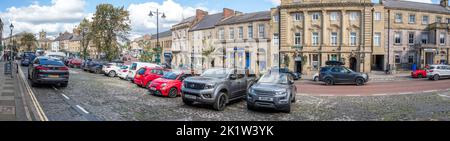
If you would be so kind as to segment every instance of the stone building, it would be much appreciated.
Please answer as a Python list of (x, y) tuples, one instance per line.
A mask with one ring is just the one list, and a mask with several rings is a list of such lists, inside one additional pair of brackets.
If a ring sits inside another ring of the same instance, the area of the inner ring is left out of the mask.
[(47, 37), (47, 33), (45, 31), (41, 31), (40, 33), (39, 31), (39, 38), (37, 39), (38, 43), (38, 49), (45, 50), (51, 50), (51, 48), (52, 44), (51, 46), (52, 40), (48, 38)]
[[(172, 54), (171, 50), (172, 46), (172, 31), (168, 30), (170, 31), (167, 31), (159, 33), (159, 44), (162, 50), (162, 54), (160, 54), (161, 63), (166, 63), (170, 65), (172, 62)], [(157, 36), (158, 35), (154, 34), (149, 38), (152, 38), (148, 41), (150, 41), (150, 49), (156, 48), (158, 44), (157, 43)]]

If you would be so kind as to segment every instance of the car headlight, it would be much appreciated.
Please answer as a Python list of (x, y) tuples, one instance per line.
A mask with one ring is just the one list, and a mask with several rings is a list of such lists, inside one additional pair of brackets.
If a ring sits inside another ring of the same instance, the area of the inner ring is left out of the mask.
[(164, 87), (167, 86), (167, 83), (164, 83), (160, 86)]
[(213, 89), (215, 86), (215, 84), (206, 84), (205, 87), (205, 89)]
[(249, 94), (254, 94), (254, 89), (252, 88), (251, 87), (248, 91)]
[(275, 95), (283, 96), (287, 95), (287, 92), (285, 91), (280, 91), (275, 93), (277, 94)]

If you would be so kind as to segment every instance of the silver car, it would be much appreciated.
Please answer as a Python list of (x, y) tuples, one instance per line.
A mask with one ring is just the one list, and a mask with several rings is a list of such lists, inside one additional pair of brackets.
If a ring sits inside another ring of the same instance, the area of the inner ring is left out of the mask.
[(448, 65), (430, 65), (428, 69), (427, 70), (427, 78), (429, 78), (429, 80), (433, 80), (436, 81), (441, 79), (442, 78), (449, 78), (450, 76), (450, 66)]

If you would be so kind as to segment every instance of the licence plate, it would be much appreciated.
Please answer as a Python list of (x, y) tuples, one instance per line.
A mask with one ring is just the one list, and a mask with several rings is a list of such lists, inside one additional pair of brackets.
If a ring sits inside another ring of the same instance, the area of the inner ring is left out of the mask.
[(59, 78), (59, 75), (48, 75), (49, 78)]
[(259, 97), (259, 100), (264, 101), (273, 101), (273, 98), (265, 97)]
[(185, 95), (184, 94), (185, 98), (192, 99), (197, 99), (197, 96), (191, 95)]

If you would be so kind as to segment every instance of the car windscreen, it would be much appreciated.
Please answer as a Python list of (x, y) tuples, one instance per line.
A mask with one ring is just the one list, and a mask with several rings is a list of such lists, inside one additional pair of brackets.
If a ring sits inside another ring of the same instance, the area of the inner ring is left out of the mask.
[(145, 68), (142, 68), (138, 70), (137, 73), (137, 74), (141, 75), (145, 74), (146, 70)]
[(231, 73), (231, 70), (225, 69), (210, 69), (206, 71), (200, 76), (205, 77), (220, 78), (220, 79), (225, 78)]
[(176, 80), (176, 79), (179, 75), (179, 74), (171, 72), (169, 72), (165, 73), (162, 77), (162, 78), (172, 80)]
[(136, 70), (137, 68), (137, 64), (135, 63), (134, 62), (131, 66), (131, 70)]
[(40, 61), (39, 59), (40, 65), (45, 65), (60, 66), (64, 66), (64, 63), (62, 61), (54, 59), (41, 59)]
[(121, 66), (120, 69), (128, 69), (128, 66)]
[(326, 72), (331, 68), (327, 67), (324, 67), (320, 69), (320, 72)]
[(258, 82), (259, 83), (264, 83), (281, 84), (288, 84), (288, 78), (287, 73), (267, 73), (269, 74), (265, 74), (263, 77), (262, 76)]

